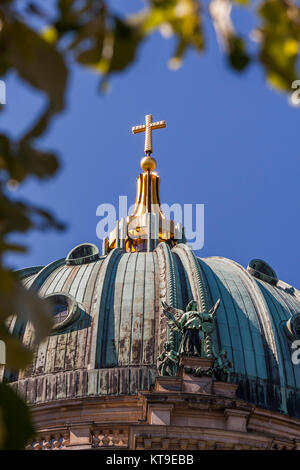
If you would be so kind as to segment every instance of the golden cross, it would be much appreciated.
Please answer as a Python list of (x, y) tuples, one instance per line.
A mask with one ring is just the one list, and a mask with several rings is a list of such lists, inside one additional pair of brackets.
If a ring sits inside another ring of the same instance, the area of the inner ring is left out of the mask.
[(164, 121), (152, 122), (152, 115), (150, 115), (152, 114), (146, 115), (146, 124), (132, 127), (132, 131), (134, 135), (141, 132), (145, 132), (145, 146), (144, 150), (147, 155), (151, 154), (153, 150), (152, 145), (152, 130), (156, 129), (165, 128), (166, 126), (166, 122)]

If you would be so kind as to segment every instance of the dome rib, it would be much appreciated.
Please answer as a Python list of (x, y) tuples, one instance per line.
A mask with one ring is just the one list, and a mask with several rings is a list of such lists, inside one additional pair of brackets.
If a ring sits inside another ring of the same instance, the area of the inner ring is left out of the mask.
[(193, 297), (197, 302), (202, 311), (208, 310), (209, 308), (208, 298), (206, 288), (200, 266), (199, 265), (193, 252), (187, 245), (183, 244), (179, 244), (173, 248), (172, 252), (178, 255), (182, 262), (185, 269), (187, 273)]
[(44, 281), (39, 289), (40, 296), (44, 296), (49, 294), (50, 293), (55, 291), (56, 284), (58, 283), (66, 269), (66, 265), (62, 265), (60, 266), (59, 266), (49, 274), (48, 278), (44, 280)]
[[(124, 277), (126, 276), (127, 268), (129, 262), (130, 256), (129, 254), (123, 254), (121, 258), (119, 268), (116, 275), (115, 285), (115, 289), (117, 294), (114, 300), (115, 324), (116, 328), (115, 329), (115, 341), (117, 352), (117, 358), (120, 354), (120, 335), (122, 320), (122, 303), (124, 288), (125, 288)], [(124, 265), (124, 267), (121, 266)]]
[[(120, 331), (119, 350), (119, 354), (117, 359), (120, 366), (129, 365), (131, 364), (132, 340), (132, 331), (133, 327), (132, 325), (134, 314), (133, 315), (136, 279), (136, 269), (139, 257), (139, 255), (135, 256), (129, 254), (125, 254), (122, 256), (128, 256), (128, 261), (124, 275), (124, 283), (126, 287), (123, 292), (121, 303), (121, 310), (122, 314), (121, 316)], [(114, 307), (112, 304), (112, 312), (114, 311)]]
[(32, 279), (33, 276), (38, 274), (44, 267), (45, 266), (32, 266), (34, 267), (30, 267), (18, 270), (15, 271), (18, 276), (19, 279), (21, 280), (25, 280), (29, 277), (31, 277)]
[[(278, 362), (278, 354), (274, 334), (269, 316), (269, 312), (266, 301), (260, 290), (255, 278), (254, 278), (240, 265), (234, 261), (221, 257), (211, 257), (204, 260), (207, 263), (214, 262), (215, 259), (217, 263), (224, 263), (228, 265), (233, 269), (236, 269), (239, 276), (245, 286), (245, 292), (248, 292), (250, 298), (253, 306), (257, 321), (260, 327), (260, 331), (267, 345), (264, 347), (265, 355), (268, 359), (269, 364), (268, 369), (270, 374)], [(277, 375), (272, 379), (277, 380)]]
[(178, 283), (176, 277), (176, 270), (175, 265), (171, 251), (169, 247), (165, 242), (162, 242), (156, 247), (155, 252), (157, 253), (160, 270), (160, 278), (164, 278), (165, 284), (163, 285), (161, 280), (159, 315), (160, 334), (159, 337), (160, 348), (158, 354), (162, 353), (163, 343), (167, 340), (171, 342), (175, 345), (177, 344), (177, 336), (168, 326), (167, 321), (162, 309), (161, 301), (163, 300), (174, 307), (178, 307)]
[(91, 343), (90, 361), (89, 368), (94, 369), (101, 367), (102, 361), (102, 353), (104, 346), (104, 330), (107, 320), (107, 310), (106, 306), (108, 297), (111, 290), (110, 288), (112, 279), (115, 273), (115, 266), (119, 261), (123, 251), (121, 248), (114, 248), (105, 259), (103, 265), (103, 269), (101, 269), (99, 280), (99, 292), (96, 293), (98, 297), (95, 303), (93, 318), (93, 325)]
[(33, 290), (39, 290), (45, 281), (53, 271), (54, 271), (59, 267), (65, 264), (65, 258), (62, 258), (50, 263), (40, 270), (36, 278), (31, 286), (32, 291)]
[(274, 329), (277, 333), (278, 341), (278, 347), (281, 356), (281, 360), (284, 365), (283, 370), (283, 375), (285, 382), (285, 386), (300, 387), (300, 373), (297, 378), (298, 367), (293, 366), (291, 359), (291, 351), (289, 342), (283, 328), (283, 324), (292, 316), (289, 305), (285, 298), (279, 293), (278, 289), (266, 283), (263, 283), (258, 280), (259, 287), (266, 294), (264, 294), (267, 299), (270, 313), (274, 323)]

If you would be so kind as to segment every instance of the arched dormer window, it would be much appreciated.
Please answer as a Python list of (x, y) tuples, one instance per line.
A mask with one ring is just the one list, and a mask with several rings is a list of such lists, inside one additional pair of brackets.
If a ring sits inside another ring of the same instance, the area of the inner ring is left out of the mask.
[(54, 331), (58, 331), (64, 329), (74, 322), (79, 318), (80, 314), (80, 308), (77, 302), (70, 294), (59, 293), (55, 293), (49, 295), (45, 297), (50, 304), (52, 314), (52, 318), (54, 322), (53, 329)]
[(278, 280), (277, 276), (274, 270), (264, 261), (260, 259), (254, 259), (249, 262), (248, 268), (247, 266), (247, 271), (255, 277), (271, 284), (277, 285)]
[(286, 321), (285, 326), (285, 330), (290, 340), (294, 341), (295, 340), (299, 340), (300, 338), (300, 313), (298, 312), (291, 317)]

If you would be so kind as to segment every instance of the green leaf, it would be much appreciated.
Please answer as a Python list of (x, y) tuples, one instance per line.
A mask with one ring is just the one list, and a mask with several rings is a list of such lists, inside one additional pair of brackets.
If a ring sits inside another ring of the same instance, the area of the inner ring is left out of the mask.
[(246, 53), (245, 48), (244, 42), (240, 37), (234, 36), (230, 38), (228, 42), (229, 50), (228, 58), (231, 65), (234, 69), (240, 71), (244, 70), (247, 65), (249, 64), (250, 60), (250, 56)]
[(258, 11), (260, 15), (261, 16), (271, 23), (277, 24), (279, 25), (282, 18), (282, 15), (284, 15), (284, 8), (282, 2), (276, 0), (276, 1), (272, 0), (268, 0), (265, 2), (263, 2), (260, 6)]
[(12, 243), (7, 243), (0, 240), (0, 252), (8, 251), (12, 251), (20, 253), (25, 253), (27, 252), (27, 248), (26, 246)]
[(81, 52), (77, 55), (76, 59), (80, 64), (90, 66), (98, 64), (100, 62), (102, 55), (102, 50), (103, 44), (101, 43), (102, 44), (97, 43), (96, 45), (89, 49)]
[(3, 324), (4, 323), (0, 323), (0, 339), (5, 342), (6, 350), (6, 367), (13, 370), (24, 369), (31, 361), (33, 357), (32, 352), (25, 348), (22, 344), (19, 338), (10, 334)]
[(157, 0), (152, 2), (152, 7), (144, 17), (141, 14), (143, 32), (147, 34), (165, 25), (169, 25), (169, 30), (178, 37), (179, 42), (185, 43), (189, 47), (193, 47), (200, 52), (204, 49), (204, 40), (202, 28), (200, 5), (196, 0), (171, 0), (167, 1)]
[(16, 20), (11, 23), (4, 24), (0, 33), (0, 47), (7, 63), (17, 71), (20, 77), (36, 88), (47, 94), (54, 110), (59, 111), (63, 109), (64, 105), (64, 94), (68, 72), (61, 54), (57, 50), (54, 44), (50, 44), (38, 34), (23, 23)]
[(249, 5), (250, 1), (251, 0), (233, 0), (236, 4), (244, 6)]
[(139, 28), (132, 27), (122, 21), (116, 17), (115, 22), (113, 45), (113, 51), (112, 56), (109, 62), (109, 67), (108, 72), (112, 72), (121, 71), (131, 63), (133, 62), (136, 56), (136, 51), (139, 44), (142, 38)]
[(25, 348), (22, 344), (22, 336), (18, 330), (17, 337), (14, 330), (9, 333), (6, 323), (7, 319), (12, 315), (16, 316), (18, 324), (24, 325), (21, 329), (23, 332), (28, 321), (31, 324), (34, 331), (34, 344), (36, 344), (44, 339), (51, 331), (52, 323), (51, 308), (47, 300), (40, 298), (35, 291), (26, 289), (18, 279), (18, 274), (2, 268), (0, 271), (0, 338), (6, 343), (7, 349), (7, 363), (9, 367), (16, 368), (22, 368), (30, 361), (32, 352)]
[(56, 42), (58, 39), (58, 34), (57, 29), (53, 26), (48, 26), (42, 30), (40, 34), (43, 39), (52, 44)]
[(259, 29), (259, 34), (261, 45), (259, 59), (266, 72), (267, 80), (276, 88), (280, 90), (290, 91), (292, 82), (298, 77), (297, 64), (299, 56), (300, 26), (300, 9), (297, 5), (277, 0), (267, 0), (260, 5), (258, 13), (262, 20), (262, 23)]
[(0, 448), (7, 450), (23, 450), (30, 440), (34, 438), (35, 432), (30, 412), (28, 407), (22, 399), (7, 385), (3, 383), (0, 383)]
[(6, 432), (6, 430), (4, 422), (2, 409), (0, 407), (0, 449), (3, 449), (5, 444)]
[[(19, 167), (19, 169), (21, 165), (24, 169), (32, 174), (41, 179), (47, 178), (52, 175), (55, 174), (58, 168), (58, 161), (56, 157), (53, 153), (48, 152), (39, 150), (29, 145), (27, 141), (22, 140), (20, 143), (17, 156)], [(16, 179), (18, 178), (12, 172), (11, 176)]]
[(37, 177), (41, 179), (48, 178), (56, 172), (58, 168), (58, 161), (56, 157), (53, 153), (39, 150), (35, 148), (29, 140), (29, 138), (35, 137), (41, 134), (47, 125), (48, 116), (43, 115), (39, 122), (29, 131), (27, 135), (20, 140), (20, 142), (11, 142), (4, 134), (0, 135), (0, 168), (8, 171), (8, 179), (12, 179), (21, 182), (29, 176), (35, 175)]
[[(51, 119), (55, 113), (50, 104), (48, 103), (44, 110), (42, 112), (38, 117), (35, 122), (23, 137), (22, 136), (21, 142), (29, 141), (32, 139), (35, 139), (41, 136), (46, 130), (49, 124)], [(30, 144), (29, 142), (27, 143)]]

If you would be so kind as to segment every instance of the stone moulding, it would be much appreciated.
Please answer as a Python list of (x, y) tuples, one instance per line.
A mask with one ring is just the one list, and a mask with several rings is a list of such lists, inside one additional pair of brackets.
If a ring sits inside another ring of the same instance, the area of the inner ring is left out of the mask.
[[(300, 449), (300, 424), (298, 420), (279, 413), (258, 408), (234, 397), (222, 396), (216, 387), (213, 394), (189, 393), (173, 389), (168, 391), (140, 392), (135, 396), (111, 397), (93, 397), (82, 400), (78, 399), (63, 400), (33, 406), (32, 410), (35, 423), (38, 431), (36, 440), (28, 445), (27, 449), (35, 450), (112, 449), (152, 450), (157, 449), (175, 450), (252, 449), (282, 449), (289, 450)], [(163, 381), (175, 384), (182, 378), (163, 377)]]
[(24, 398), (30, 405), (46, 403), (49, 405), (58, 400), (71, 399), (79, 399), (91, 397), (106, 397), (111, 395), (112, 397), (137, 394), (137, 390), (149, 390), (154, 383), (157, 372), (155, 366), (135, 367), (119, 367), (106, 369), (102, 369), (67, 371), (59, 372), (55, 374), (40, 375), (30, 378), (25, 378), (11, 384), (12, 388)]
[[(140, 390), (136, 395), (95, 396), (61, 400), (33, 405), (32, 410), (38, 436), (36, 440), (28, 445), (28, 449), (36, 450), (111, 449), (130, 449), (134, 450), (153, 449), (179, 450), (246, 449), (283, 449), (287, 450), (300, 449), (300, 420), (276, 412), (268, 411), (245, 402), (236, 396), (237, 384), (214, 381), (212, 377), (193, 377), (181, 369), (181, 375), (176, 377), (157, 377), (153, 391)], [(182, 361), (187, 366), (200, 366), (204, 369), (210, 367), (214, 359), (183, 356)]]
[[(157, 376), (155, 384), (155, 391), (164, 393), (173, 392), (183, 392), (197, 394), (208, 394), (223, 396), (230, 398), (236, 397), (236, 393), (238, 386), (237, 384), (225, 382), (220, 382), (215, 380), (210, 372), (214, 363), (214, 359), (210, 358), (202, 358), (194, 356), (182, 356), (179, 370), (178, 377), (171, 377)], [(202, 372), (201, 376), (194, 375), (193, 372), (199, 370), (200, 368)]]

